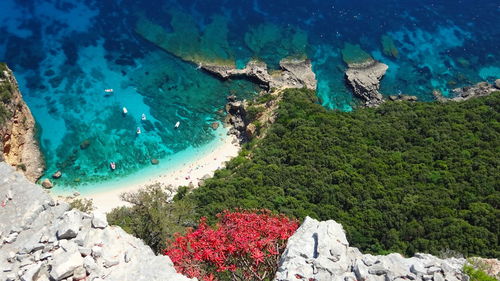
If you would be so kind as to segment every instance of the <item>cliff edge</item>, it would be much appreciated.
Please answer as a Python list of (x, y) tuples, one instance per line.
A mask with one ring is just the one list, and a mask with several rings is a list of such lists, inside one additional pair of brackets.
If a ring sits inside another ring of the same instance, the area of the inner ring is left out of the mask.
[[(467, 261), (463, 258), (452, 258), (442, 259), (429, 254), (418, 253), (414, 257), (406, 258), (396, 252), (388, 255), (380, 255), (362, 254), (358, 248), (350, 247), (342, 226), (333, 220), (325, 221), (320, 221), (307, 217), (294, 235), (289, 238), (286, 249), (281, 258), (275, 281), (296, 281), (303, 280), (330, 281), (334, 280), (343, 281), (402, 281), (406, 280), (423, 281), (467, 281), (471, 278), (464, 273), (463, 268)], [(490, 274), (498, 277), (499, 260), (494, 259), (488, 259), (474, 258), (491, 264)]]
[(98, 213), (89, 214), (74, 210), (69, 210), (68, 204), (55, 202), (41, 187), (27, 181), (24, 176), (14, 171), (13, 167), (0, 162), (0, 280), (46, 281), (51, 280), (89, 280), (100, 281), (104, 280), (129, 281), (183, 281), (192, 280), (177, 273), (170, 259), (166, 256), (157, 256), (141, 240), (130, 235), (118, 227), (108, 225), (105, 215)]
[(45, 167), (45, 164), (36, 139), (35, 122), (30, 110), (24, 101), (18, 87), (17, 82), (12, 72), (4, 63), (0, 63), (0, 157), (0, 161), (4, 161), (22, 171), (30, 181), (34, 182), (41, 177)]

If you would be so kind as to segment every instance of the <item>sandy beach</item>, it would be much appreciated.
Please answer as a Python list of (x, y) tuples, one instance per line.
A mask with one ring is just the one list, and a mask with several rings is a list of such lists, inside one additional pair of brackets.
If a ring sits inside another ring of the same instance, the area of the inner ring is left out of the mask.
[(234, 136), (225, 136), (219, 136), (220, 143), (214, 147), (207, 151), (201, 151), (199, 156), (191, 159), (187, 159), (186, 162), (180, 163), (178, 167), (174, 167), (166, 168), (164, 173), (160, 171), (154, 174), (148, 175), (143, 178), (139, 177), (119, 179), (102, 185), (107, 190), (93, 192), (90, 194), (82, 194), (79, 198), (92, 199), (95, 209), (102, 212), (108, 212), (117, 207), (126, 205), (128, 204), (120, 199), (120, 194), (127, 192), (134, 192), (146, 186), (157, 183), (167, 186), (177, 187), (192, 184), (197, 188), (199, 180), (207, 175), (212, 176), (216, 170), (222, 168), (228, 160), (238, 155), (240, 147)]

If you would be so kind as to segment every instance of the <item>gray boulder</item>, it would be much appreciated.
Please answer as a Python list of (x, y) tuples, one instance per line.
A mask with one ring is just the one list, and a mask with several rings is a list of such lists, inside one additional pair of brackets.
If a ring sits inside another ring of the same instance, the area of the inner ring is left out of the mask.
[(75, 270), (79, 267), (83, 266), (83, 258), (79, 252), (65, 252), (55, 254), (55, 257), (53, 261), (53, 265), (52, 269), (50, 273), (51, 278), (58, 281), (66, 278), (72, 276)]
[(108, 224), (106, 216), (104, 213), (98, 212), (97, 211), (93, 213), (92, 222), (92, 226), (95, 228), (100, 228), (102, 229), (108, 226)]
[(118, 227), (109, 226), (103, 214), (96, 213), (91, 215), (75, 210), (68, 211), (68, 204), (54, 202), (46, 192), (39, 186), (29, 182), (24, 176), (18, 173), (8, 164), (0, 162), (0, 198), (11, 198), (0, 210), (0, 280), (27, 280), (31, 281), (66, 280), (76, 280), (157, 281), (186, 281), (190, 279), (177, 273), (170, 259), (166, 256), (157, 256), (141, 240), (131, 236)]
[(468, 277), (463, 274), (462, 269), (466, 259), (440, 259), (428, 254), (418, 254), (411, 258), (405, 258), (399, 254), (391, 254), (384, 256), (376, 256), (368, 254), (363, 255), (357, 248), (349, 247), (344, 231), (341, 225), (332, 220), (321, 222), (308, 217), (297, 231), (289, 240), (286, 248), (281, 258), (275, 279), (276, 281), (303, 280), (329, 281), (333, 280), (344, 281), (354, 280), (361, 281), (391, 281), (395, 280), (450, 281), (466, 281)]
[(76, 210), (72, 210), (67, 212), (63, 215), (63, 219), (59, 223), (58, 229), (57, 231), (57, 235), (59, 239), (71, 239), (76, 237), (77, 236), (81, 226), (82, 226), (82, 217), (80, 212)]

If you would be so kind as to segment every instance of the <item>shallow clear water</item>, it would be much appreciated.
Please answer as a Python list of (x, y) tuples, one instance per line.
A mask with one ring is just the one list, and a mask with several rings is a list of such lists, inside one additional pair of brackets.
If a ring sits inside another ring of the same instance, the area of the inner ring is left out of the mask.
[[(345, 69), (340, 50), (346, 42), (359, 45), (374, 58), (390, 65), (381, 85), (382, 92), (387, 95), (401, 93), (415, 95), (426, 102), (432, 100), (432, 89), (439, 89), (446, 95), (450, 94), (450, 89), (484, 80), (492, 81), (500, 76), (500, 22), (498, 18), (500, 7), (497, 1), (416, 1), (331, 1), (237, 0), (215, 1), (153, 1), (125, 0), (119, 1), (77, 0), (1, 0), (0, 7), (0, 60), (5, 61), (13, 68), (26, 100), (41, 127), (40, 138), (48, 166), (47, 175), (59, 169), (65, 174), (58, 182), (58, 186), (78, 186), (83, 182), (107, 180), (149, 168), (151, 158), (166, 159), (181, 151), (202, 146), (217, 138), (209, 124), (222, 118), (218, 111), (225, 105), (225, 97), (230, 94), (248, 98), (260, 89), (246, 80), (220, 81), (198, 69), (196, 65), (185, 61), (194, 56), (202, 59), (232, 61), (240, 68), (251, 58), (260, 58), (276, 69), (280, 58), (306, 54), (312, 61), (318, 80), (318, 95), (325, 108), (351, 111), (357, 102), (345, 84), (343, 73)], [(158, 31), (150, 26), (159, 26), (168, 39), (163, 46), (144, 39)], [(109, 170), (109, 160), (118, 163), (115, 171)], [(178, 120), (182, 124), (177, 131), (173, 126)], [(141, 29), (140, 21), (151, 24)], [(127, 107), (128, 114), (122, 115), (122, 107)], [(141, 127), (141, 135), (136, 135), (136, 127)], [(79, 146), (84, 142), (89, 145), (84, 150)], [(147, 121), (140, 120), (142, 113), (146, 115)], [(103, 91), (113, 88), (113, 94)]]

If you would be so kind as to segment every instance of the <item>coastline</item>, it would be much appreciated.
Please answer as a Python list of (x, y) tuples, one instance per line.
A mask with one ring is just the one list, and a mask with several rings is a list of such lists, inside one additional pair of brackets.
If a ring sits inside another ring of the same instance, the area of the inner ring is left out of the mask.
[(152, 184), (158, 184), (175, 187), (186, 186), (191, 184), (197, 187), (200, 180), (207, 175), (211, 177), (216, 170), (224, 167), (227, 161), (238, 155), (241, 146), (234, 135), (227, 135), (227, 128), (219, 128), (216, 132), (216, 139), (206, 145), (199, 148), (192, 148), (178, 153), (169, 159), (163, 161), (157, 166), (152, 166), (128, 176), (105, 182), (87, 185), (83, 191), (74, 190), (68, 195), (68, 191), (58, 192), (51, 192), (52, 197), (57, 200), (67, 200), (65, 197), (69, 195), (74, 191), (78, 191), (81, 195), (75, 198), (92, 199), (95, 210), (106, 213), (117, 207), (129, 205), (128, 203), (121, 200), (119, 195), (125, 192), (134, 192)]

